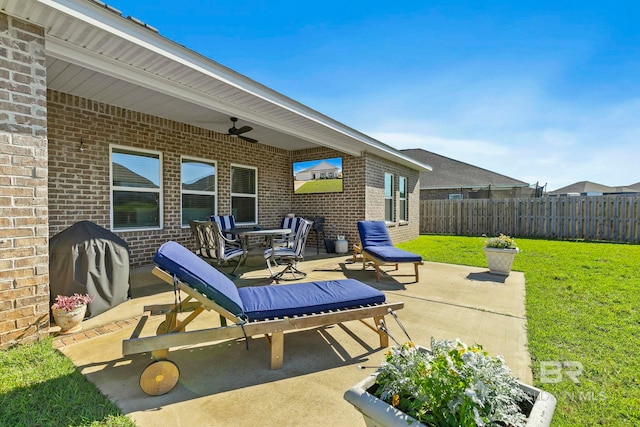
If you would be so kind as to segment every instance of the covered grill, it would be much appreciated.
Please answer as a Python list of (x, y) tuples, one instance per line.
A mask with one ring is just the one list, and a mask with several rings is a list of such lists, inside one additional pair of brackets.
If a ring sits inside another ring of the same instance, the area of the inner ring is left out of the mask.
[(95, 299), (87, 307), (87, 317), (92, 317), (108, 310), (130, 298), (129, 265), (129, 251), (128, 244), (122, 239), (113, 233), (89, 221), (81, 221), (51, 237), (49, 242), (50, 256), (49, 266), (50, 280), (50, 304), (54, 302), (56, 295), (88, 294)]

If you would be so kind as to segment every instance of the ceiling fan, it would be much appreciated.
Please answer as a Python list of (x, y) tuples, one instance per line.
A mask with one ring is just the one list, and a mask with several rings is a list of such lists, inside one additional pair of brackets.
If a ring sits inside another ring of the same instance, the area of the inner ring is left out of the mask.
[(232, 122), (232, 127), (228, 129), (228, 135), (232, 137), (237, 137), (246, 141), (253, 143), (257, 143), (258, 141), (254, 139), (241, 135), (242, 134), (251, 131), (253, 128), (249, 126), (243, 126), (239, 128), (236, 128), (236, 123), (239, 119), (235, 117), (231, 117), (230, 119)]

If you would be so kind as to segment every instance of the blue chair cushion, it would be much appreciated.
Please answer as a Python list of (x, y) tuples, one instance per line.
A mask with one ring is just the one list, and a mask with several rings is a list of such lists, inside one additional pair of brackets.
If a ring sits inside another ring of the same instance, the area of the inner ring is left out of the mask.
[[(220, 230), (231, 229), (235, 228), (235, 217), (232, 215), (210, 215), (210, 221), (215, 222), (220, 226)], [(235, 240), (236, 236), (232, 234), (225, 234), (223, 233), (226, 238), (230, 240)]]
[(358, 221), (358, 230), (363, 248), (374, 246), (393, 246), (391, 239), (384, 221)]
[(161, 268), (172, 275), (174, 274), (182, 281), (201, 292), (234, 315), (241, 315), (244, 311), (242, 300), (234, 283), (223, 274), (183, 246), (173, 241), (163, 243), (152, 260)]
[(275, 317), (301, 315), (315, 313), (325, 310), (353, 308), (361, 305), (381, 303), (385, 301), (385, 294), (363, 283), (353, 279), (343, 279), (345, 280), (299, 283), (286, 285), (270, 286), (246, 287), (238, 289), (246, 314), (250, 320), (262, 320)]
[(404, 262), (422, 262), (422, 256), (391, 246), (370, 246), (363, 248), (364, 251), (385, 262), (391, 263)]

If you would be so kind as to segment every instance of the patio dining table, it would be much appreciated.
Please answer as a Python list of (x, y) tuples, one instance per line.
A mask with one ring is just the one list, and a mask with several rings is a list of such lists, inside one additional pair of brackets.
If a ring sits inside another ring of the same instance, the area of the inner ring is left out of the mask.
[(287, 235), (291, 233), (291, 229), (285, 228), (257, 228), (235, 228), (222, 230), (223, 233), (236, 235), (240, 237), (240, 240), (243, 251), (243, 253), (236, 266), (231, 274), (235, 276), (237, 271), (246, 261), (249, 249), (248, 240), (250, 236), (264, 236), (268, 242), (268, 247), (273, 247), (273, 240), (275, 236)]

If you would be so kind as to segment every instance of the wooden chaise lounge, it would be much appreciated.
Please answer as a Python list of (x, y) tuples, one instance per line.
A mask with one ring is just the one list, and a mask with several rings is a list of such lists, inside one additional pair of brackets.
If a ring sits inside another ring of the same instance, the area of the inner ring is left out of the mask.
[(421, 256), (398, 248), (394, 247), (384, 221), (358, 221), (358, 229), (361, 241), (360, 245), (354, 245), (353, 251), (354, 263), (356, 260), (356, 254), (361, 254), (363, 262), (363, 270), (366, 269), (367, 263), (373, 264), (376, 272), (376, 281), (380, 279), (381, 266), (387, 264), (394, 264), (397, 271), (399, 263), (414, 263), (415, 281), (419, 282), (419, 266), (424, 264)]
[[(170, 392), (178, 382), (179, 374), (177, 366), (167, 359), (170, 348), (188, 345), (262, 335), (266, 337), (271, 349), (271, 370), (283, 367), (284, 332), (294, 330), (324, 326), (355, 320), (360, 320), (378, 334), (381, 347), (388, 347), (388, 336), (376, 327), (389, 311), (403, 308), (403, 303), (387, 303), (383, 293), (365, 284), (353, 279), (333, 281), (298, 283), (286, 285), (236, 288), (235, 284), (219, 271), (176, 242), (166, 242), (158, 251), (154, 258), (155, 265), (154, 274), (188, 295), (177, 303), (145, 307), (143, 316), (129, 339), (123, 340), (123, 355), (128, 355), (150, 352), (153, 362), (142, 371), (140, 385), (143, 391), (150, 395), (160, 395)], [(205, 310), (212, 310), (220, 314), (221, 326), (187, 332), (186, 327)], [(140, 337), (145, 323), (153, 314), (165, 314), (165, 319), (157, 329), (155, 336)], [(182, 321), (178, 317), (181, 312), (189, 313)], [(363, 320), (369, 318), (373, 319), (373, 325)], [(227, 326), (227, 320), (234, 323)]]

